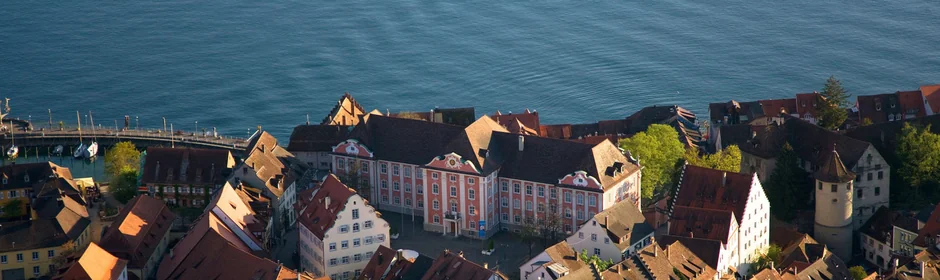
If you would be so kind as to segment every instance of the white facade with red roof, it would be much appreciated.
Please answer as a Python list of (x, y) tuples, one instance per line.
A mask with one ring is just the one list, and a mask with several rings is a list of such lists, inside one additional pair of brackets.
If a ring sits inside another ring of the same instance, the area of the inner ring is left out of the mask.
[(368, 202), (345, 185), (333, 174), (326, 176), (320, 185), (300, 193), (295, 207), (298, 214), (298, 251), (300, 255), (300, 270), (310, 272), (317, 276), (328, 276), (332, 279), (354, 279), (358, 277), (380, 245), (390, 247), (389, 225)]

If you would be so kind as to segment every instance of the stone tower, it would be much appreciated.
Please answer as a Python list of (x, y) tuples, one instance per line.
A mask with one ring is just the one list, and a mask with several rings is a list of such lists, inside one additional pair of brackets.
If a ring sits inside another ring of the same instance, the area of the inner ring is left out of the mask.
[(851, 259), (853, 240), (853, 181), (855, 177), (854, 173), (846, 169), (834, 146), (832, 151), (825, 159), (819, 170), (814, 173), (815, 183), (815, 231), (814, 238), (827, 246), (841, 258), (845, 260)]

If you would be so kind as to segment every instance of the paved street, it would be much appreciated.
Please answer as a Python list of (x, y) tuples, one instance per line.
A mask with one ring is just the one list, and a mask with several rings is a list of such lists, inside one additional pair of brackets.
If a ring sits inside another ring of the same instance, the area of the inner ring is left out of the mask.
[(277, 245), (272, 252), (272, 258), (280, 262), (289, 268), (293, 269), (297, 269), (298, 266), (296, 261), (294, 259), (294, 254), (297, 248), (297, 241), (298, 236), (296, 226), (287, 232), (284, 237), (279, 240), (283, 241)]
[[(391, 246), (395, 249), (410, 249), (432, 258), (437, 258), (445, 248), (455, 252), (463, 251), (465, 258), (481, 265), (487, 263), (490, 269), (498, 268), (501, 272), (515, 279), (519, 266), (530, 258), (525, 244), (519, 239), (505, 232), (498, 233), (492, 238), (495, 242), (496, 251), (490, 256), (483, 255), (481, 251), (486, 247), (486, 241), (475, 240), (461, 237), (444, 236), (439, 233), (423, 231), (421, 217), (417, 217), (415, 222), (411, 223), (411, 215), (401, 215), (396, 213), (386, 212), (382, 214), (384, 219), (394, 226), (402, 227), (400, 238), (391, 242)], [(545, 249), (536, 241), (532, 246), (532, 255), (538, 254)]]

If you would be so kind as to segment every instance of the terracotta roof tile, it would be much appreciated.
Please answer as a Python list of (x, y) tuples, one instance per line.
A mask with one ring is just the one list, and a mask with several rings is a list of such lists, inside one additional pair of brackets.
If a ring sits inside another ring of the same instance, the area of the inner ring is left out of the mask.
[(709, 209), (693, 207), (676, 206), (673, 211), (673, 217), (670, 221), (670, 228), (668, 234), (672, 235), (710, 239), (719, 240), (726, 244), (729, 244), (730, 232), (731, 228), (736, 224), (736, 219), (732, 211), (723, 209)]
[(940, 85), (928, 85), (924, 86), (920, 86), (920, 90), (927, 103), (931, 109), (934, 114), (940, 114)]
[(578, 259), (578, 253), (564, 240), (556, 244), (545, 249), (544, 251), (552, 261), (552, 263), (559, 263), (563, 265), (571, 271), (577, 270), (586, 265), (584, 262)]
[(466, 259), (461, 255), (445, 250), (435, 260), (421, 279), (424, 280), (486, 280), (498, 274)]
[(256, 256), (238, 248), (215, 231), (210, 231), (200, 236), (188, 254), (166, 255), (164, 262), (170, 261), (179, 263), (174, 268), (165, 270), (162, 264), (156, 279), (273, 279), (277, 279), (285, 275), (281, 275), (281, 270), (286, 269), (270, 260)]
[(72, 280), (104, 280), (119, 279), (127, 264), (126, 260), (118, 258), (101, 248), (96, 243), (91, 242), (77, 262), (72, 263), (61, 275), (54, 276), (53, 279)]
[(654, 231), (651, 225), (647, 224), (643, 215), (631, 201), (622, 201), (594, 215), (594, 219), (599, 225), (607, 230), (610, 238), (619, 249), (623, 250), (634, 244), (641, 241)]
[(749, 174), (729, 172), (690, 165), (684, 165), (680, 185), (675, 200), (674, 207), (679, 206), (708, 209), (733, 211), (735, 218), (743, 217), (748, 195), (750, 194), (753, 176)]
[(541, 125), (538, 113), (536, 112), (527, 112), (514, 114), (502, 114), (498, 111), (491, 116), (492, 119), (511, 131), (513, 127), (520, 127), (530, 129), (528, 130), (523, 130), (529, 133), (534, 132), (536, 136), (540, 133), (537, 130)]
[(321, 123), (323, 125), (355, 125), (358, 121), (359, 117), (365, 114), (363, 107), (346, 91), (340, 98), (335, 106), (331, 110), (329, 114), (325, 116)]
[(428, 269), (432, 265), (433, 260), (423, 255), (411, 256), (405, 254), (413, 254), (417, 252), (404, 253), (402, 249), (397, 251), (380, 244), (375, 252), (369, 262), (362, 271), (362, 273), (358, 279), (363, 280), (387, 280), (416, 279), (420, 278)]
[(901, 111), (907, 119), (907, 114), (912, 114), (916, 117), (922, 117), (926, 116), (926, 103), (923, 96), (919, 90), (913, 91), (899, 91), (895, 93), (897, 96)]
[(101, 246), (113, 254), (123, 259), (129, 260), (129, 267), (134, 268), (143, 268), (159, 245), (163, 237), (168, 233), (176, 215), (170, 211), (163, 201), (144, 195), (140, 195), (131, 199), (122, 210), (101, 239)]
[[(349, 188), (344, 184), (334, 175), (330, 173), (319, 186), (304, 191), (298, 194), (297, 204), (301, 206), (301, 210), (297, 214), (299, 222), (306, 227), (314, 234), (322, 240), (326, 232), (333, 226), (338, 214), (344, 209), (349, 198), (356, 194), (355, 190)], [(328, 203), (325, 198), (329, 198)]]

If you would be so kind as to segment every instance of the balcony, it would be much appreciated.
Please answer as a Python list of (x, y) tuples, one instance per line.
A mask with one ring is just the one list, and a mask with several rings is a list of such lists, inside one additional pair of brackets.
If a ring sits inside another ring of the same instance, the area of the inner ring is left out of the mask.
[(445, 212), (444, 217), (445, 220), (460, 220), (461, 218), (461, 214), (455, 211), (451, 211), (449, 212)]

